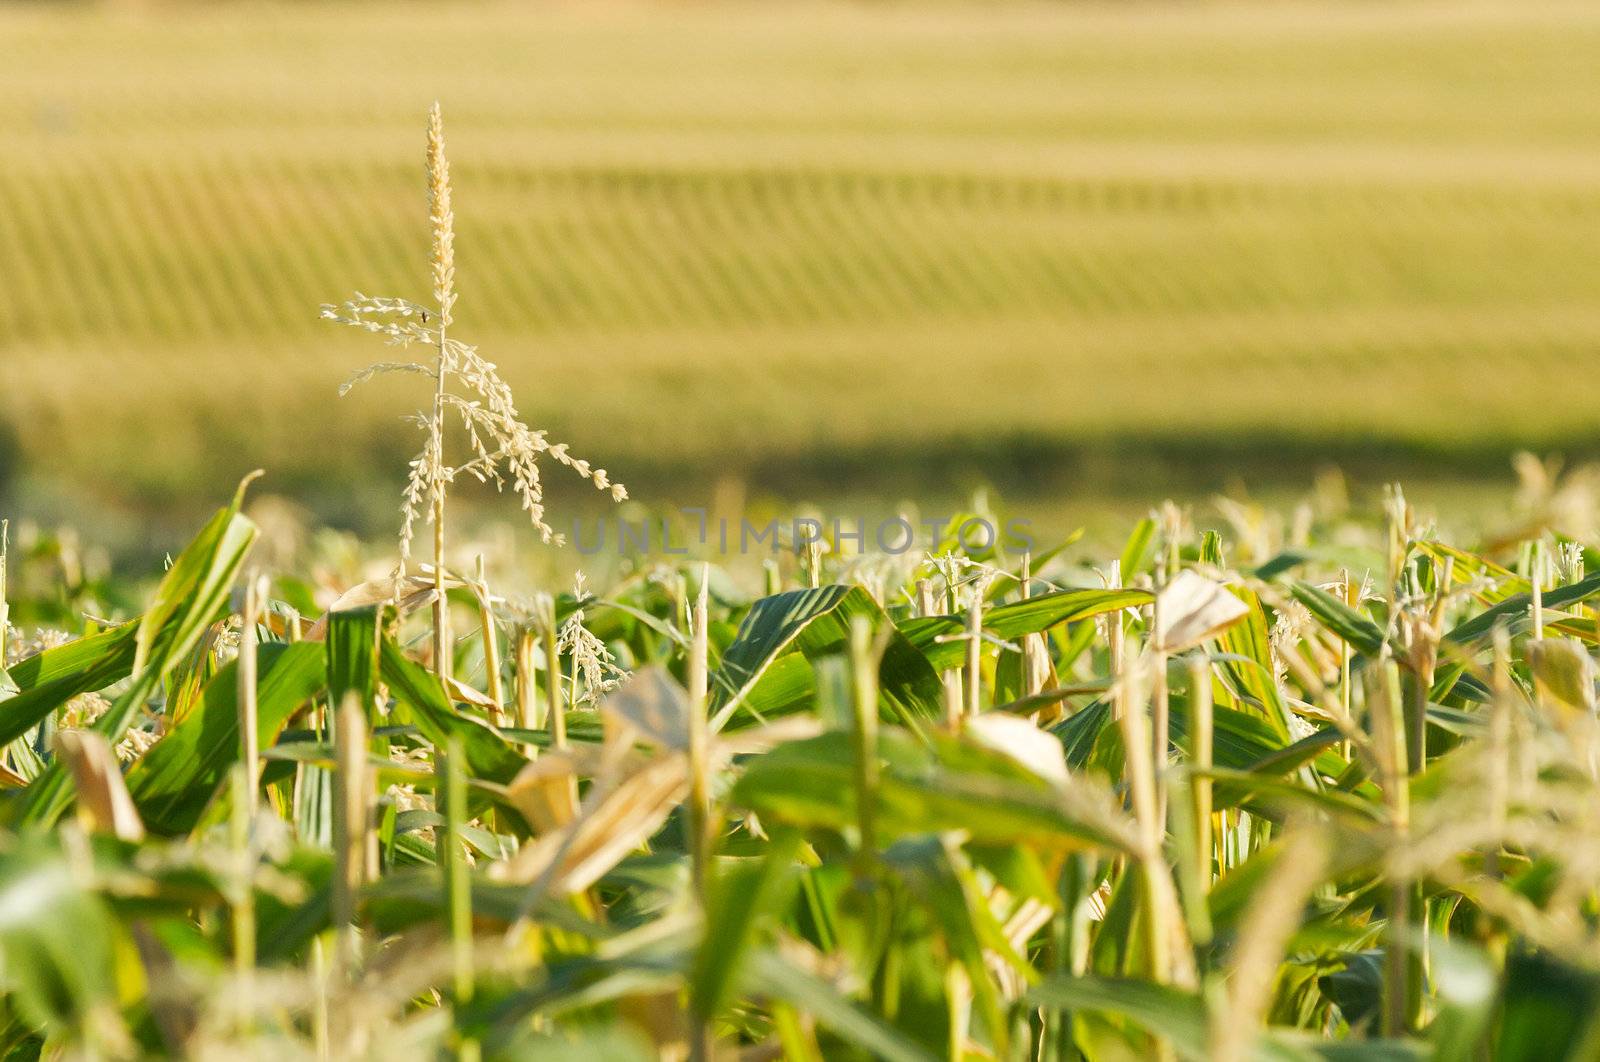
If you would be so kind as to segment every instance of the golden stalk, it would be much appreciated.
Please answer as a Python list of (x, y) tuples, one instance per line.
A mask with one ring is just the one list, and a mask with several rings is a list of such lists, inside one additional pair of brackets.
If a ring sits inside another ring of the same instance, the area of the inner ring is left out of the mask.
[(980, 714), (983, 595), (983, 583), (979, 581), (973, 584), (972, 594), (967, 613), (965, 681), (966, 685), (965, 716), (973, 719)]
[(265, 576), (254, 574), (247, 578), (242, 612), (237, 674), (238, 727), (241, 741), (241, 762), (244, 766), (247, 785), (244, 795), (247, 815), (253, 817), (257, 812), (260, 765), (257, 688), (258, 684), (257, 652), (259, 612), (268, 592), (268, 581)]
[[(1124, 692), (1127, 708), (1117, 720), (1125, 746), (1124, 772), (1138, 834), (1138, 858), (1149, 919), (1151, 978), (1159, 983), (1172, 983), (1191, 988), (1197, 975), (1181, 918), (1176, 891), (1162, 849), (1164, 825), (1158, 817), (1150, 739), (1142, 706), (1142, 666), (1148, 666), (1148, 660), (1129, 660), (1121, 670), (1120, 685), (1139, 684), (1139, 696), (1131, 689)], [(1162, 1043), (1162, 1056), (1168, 1057), (1167, 1045)]]
[[(1119, 720), (1125, 712), (1125, 692), (1122, 680), (1124, 660), (1124, 639), (1122, 610), (1118, 609), (1109, 614), (1106, 618), (1108, 637), (1108, 652), (1112, 700), (1112, 717)], [(1122, 588), (1120, 561), (1112, 561), (1107, 587), (1112, 590)]]
[[(1409, 833), (1410, 818), (1407, 740), (1399, 670), (1393, 658), (1382, 659), (1369, 693), (1375, 750), (1381, 790), (1397, 844), (1404, 842)], [(1420, 988), (1420, 968), (1415, 941), (1408, 936), (1420, 912), (1413, 910), (1411, 884), (1399, 877), (1390, 884), (1388, 920), (1389, 932), (1385, 952), (1384, 992), (1382, 1002), (1382, 1026), (1385, 1036), (1401, 1036), (1411, 1026)]]
[(233, 940), (233, 953), (235, 973), (247, 998), (255, 967), (257, 950), (254, 896), (254, 855), (251, 849), (250, 838), (254, 812), (247, 794), (254, 788), (244, 766), (238, 764), (231, 773), (233, 804), (230, 817), (230, 838), (238, 876), (236, 884), (237, 894), (230, 911)]
[[(463, 833), (467, 820), (467, 783), (462, 742), (458, 735), (450, 735), (442, 762), (435, 767), (443, 775), (438, 781), (444, 795), (443, 824), (438, 831), (438, 862), (442, 872), (452, 957), (454, 1004), (458, 1009), (470, 1003), (475, 993), (471, 883)], [(469, 1037), (457, 1045), (457, 1057), (472, 1059), (479, 1057), (481, 1047)]]
[(1530, 568), (1532, 637), (1534, 641), (1542, 641), (1544, 636), (1543, 586), (1544, 578), (1544, 552), (1541, 540), (1537, 539), (1532, 544), (1529, 564)]
[[(1351, 669), (1353, 654), (1348, 642), (1340, 638), (1340, 677), (1341, 705), (1343, 717), (1347, 720), (1352, 719), (1353, 699)], [(1359, 591), (1353, 595), (1349, 569), (1341, 569), (1342, 600), (1349, 607), (1354, 608), (1358, 606)], [(1347, 736), (1341, 743), (1342, 756), (1348, 761), (1352, 755), (1351, 741)]]
[(346, 971), (353, 970), (359, 960), (359, 943), (356, 927), (356, 895), (365, 877), (371, 782), (367, 762), (368, 747), (366, 714), (357, 694), (349, 692), (335, 711), (333, 724), (335, 755), (333, 834), (336, 869), (334, 878), (332, 903), (334, 924), (341, 936), (341, 963)]
[[(1044, 632), (1024, 635), (1022, 645), (1023, 655), (1022, 666), (1023, 680), (1022, 695), (1032, 696), (1043, 691), (1046, 677), (1049, 673), (1049, 654)], [(1025, 600), (1031, 599), (1032, 569), (1032, 558), (1030, 552), (1024, 554), (1020, 572), (1020, 599)], [(1059, 702), (1048, 715), (1059, 716), (1061, 710)]]
[[(946, 669), (940, 673), (946, 724), (952, 730), (958, 728), (962, 702), (961, 680), (959, 672), (953, 669)], [(918, 616), (931, 616), (939, 614), (931, 579), (919, 579), (916, 584)]]
[[(534, 730), (539, 726), (537, 700), (537, 678), (534, 662), (534, 653), (536, 645), (536, 632), (532, 626), (523, 626), (517, 630), (515, 648), (515, 691), (517, 710), (517, 725), (526, 730)], [(537, 746), (530, 744), (525, 747), (530, 755), (536, 755)]]
[[(709, 740), (707, 713), (708, 672), (708, 607), (709, 565), (702, 565), (700, 582), (691, 618), (691, 637), (687, 664), (688, 708), (687, 730), (690, 792), (686, 818), (692, 885), (708, 933), (710, 910), (709, 881), (711, 845), (711, 816)], [(690, 1039), (691, 1062), (705, 1062), (712, 1057), (714, 1048), (710, 1015), (697, 1006), (693, 1015)]]
[(855, 778), (860, 869), (864, 873), (876, 862), (876, 810), (879, 781), (878, 740), (878, 686), (870, 623), (865, 617), (857, 616), (852, 620), (850, 642), (854, 697), (853, 730), (855, 753)]
[(494, 721), (501, 726), (505, 723), (504, 697), (500, 666), (497, 629), (492, 607), (490, 590), (486, 578), (485, 558), (479, 554), (476, 563), (476, 587), (479, 606), (481, 634), (486, 675), (486, 693), (494, 703)]
[(1420, 772), (1426, 765), (1427, 709), (1436, 670), (1439, 643), (1443, 629), (1444, 610), (1448, 602), (1448, 590), (1453, 578), (1453, 558), (1446, 558), (1436, 572), (1435, 595), (1427, 622), (1416, 626), (1417, 641), (1413, 647), (1414, 699), (1407, 737), (1408, 745), (1408, 772), (1414, 774)]
[[(565, 711), (562, 701), (560, 664), (555, 599), (547, 595), (541, 595), (538, 604), (538, 614), (544, 644), (547, 710), (546, 726), (550, 748), (558, 750), (567, 746)], [(576, 777), (567, 779), (567, 802), (571, 808), (576, 808), (579, 801)], [(574, 681), (573, 696), (577, 695)]]
[(692, 879), (697, 896), (704, 900), (708, 877), (711, 809), (710, 804), (709, 738), (707, 717), (708, 667), (708, 591), (709, 565), (702, 568), (700, 585), (693, 608), (687, 674), (689, 704), (688, 731), (688, 752), (690, 776), (689, 826)]
[(434, 584), (435, 596), (432, 604), (433, 630), (432, 649), (434, 669), (442, 683), (447, 683), (452, 671), (452, 641), (449, 623), (449, 603), (446, 595), (443, 559), (445, 538), (443, 521), (444, 511), (443, 492), (434, 501)]
[(1160, 595), (1164, 581), (1164, 559), (1157, 567), (1157, 576), (1154, 582), (1150, 616), (1152, 664), (1152, 759), (1157, 821), (1165, 824), (1167, 817), (1167, 788), (1166, 771), (1169, 764), (1168, 751), (1170, 743), (1170, 694), (1167, 673), (1168, 656), (1162, 643), (1160, 605)]
[(329, 979), (323, 941), (323, 937), (319, 935), (312, 939), (310, 945), (311, 974), (314, 990), (311, 1018), (314, 1057), (320, 1062), (326, 1062), (332, 1058), (330, 1030)]
[(1202, 891), (1208, 891), (1212, 881), (1213, 813), (1213, 781), (1207, 774), (1213, 766), (1213, 695), (1210, 665), (1204, 656), (1196, 655), (1190, 662), (1191, 761), (1195, 774), (1192, 787), (1196, 828), (1196, 845), (1199, 858), (1198, 879)]
[(555, 604), (553, 598), (545, 597), (542, 602), (541, 629), (543, 635), (546, 670), (547, 727), (552, 748), (564, 748), (567, 742), (564, 713), (561, 692), (561, 684)]
[(1491, 674), (1491, 697), (1486, 764), (1487, 769), (1486, 790), (1488, 812), (1495, 841), (1486, 855), (1486, 873), (1493, 878), (1500, 874), (1500, 839), (1504, 832), (1508, 811), (1509, 766), (1512, 714), (1511, 649), (1509, 633), (1503, 625), (1497, 625), (1493, 632), (1493, 662)]
[(1230, 958), (1225, 1013), (1213, 1016), (1210, 1026), (1210, 1057), (1219, 1060), (1243, 1059), (1253, 1055), (1251, 1048), (1262, 1031), (1272, 997), (1273, 983), (1286, 947), (1299, 924), (1305, 902), (1321, 879), (1328, 860), (1327, 840), (1312, 827), (1292, 831), (1253, 904), (1248, 907)]
[[(953, 730), (958, 728), (962, 702), (960, 674), (951, 668), (940, 672), (946, 726)], [(917, 579), (915, 586), (917, 615), (923, 617), (939, 614), (932, 582), (928, 579)]]

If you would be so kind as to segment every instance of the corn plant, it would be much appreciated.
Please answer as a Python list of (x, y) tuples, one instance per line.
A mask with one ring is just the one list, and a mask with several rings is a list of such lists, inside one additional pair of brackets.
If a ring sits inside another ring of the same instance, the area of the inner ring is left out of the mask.
[[(533, 706), (507, 715), (479, 688), (444, 682), (408, 651), (406, 602), (344, 606), (295, 639), (276, 586), (254, 589), (242, 566), (254, 529), (234, 501), (172, 562), (143, 613), (65, 641), (15, 632), (0, 710), (6, 828), (0, 832), (0, 949), (7, 1050), (123, 1057), (288, 1051), (341, 1059), (423, 1048), (493, 1059), (578, 1049), (614, 1057), (720, 1057), (736, 1050), (793, 1058), (1588, 1058), (1595, 1040), (1600, 742), (1591, 651), (1600, 581), (1578, 550), (1447, 543), (1396, 502), (1376, 518), (1330, 521), (1292, 549), (1266, 534), (1248, 563), (1217, 530), (1187, 536), (1180, 521), (1135, 530), (1108, 587), (1094, 555), (966, 556), (955, 543), (880, 600), (840, 574), (866, 570), (844, 556), (752, 600), (715, 564), (683, 570), (695, 603), (683, 634), (684, 588), (663, 577), (552, 597), (536, 637), (509, 615), (491, 627), (499, 683)], [(577, 657), (599, 644), (622, 671), (588, 676)], [(253, 726), (262, 769), (251, 773), (240, 725)], [(1024, 668), (1030, 638), (1049, 669)], [(964, 684), (951, 715), (945, 677)], [(1168, 735), (1153, 725), (1164, 689)]]
[[(378, 362), (361, 369), (341, 388), (341, 394), (378, 374), (405, 373), (424, 375), (433, 381), (431, 406), (411, 417), (426, 434), (423, 449), (411, 460), (403, 497), (398, 578), (405, 575), (417, 519), (425, 519), (433, 531), (434, 630), (433, 655), (443, 677), (451, 654), (447, 598), (445, 510), (449, 486), (465, 475), (503, 491), (509, 482), (532, 526), (548, 544), (561, 541), (561, 537), (546, 520), (539, 460), (545, 456), (567, 467), (619, 502), (628, 497), (624, 485), (611, 482), (606, 471), (569, 454), (567, 445), (550, 443), (544, 431), (532, 429), (520, 416), (511, 389), (476, 348), (447, 335), (456, 301), (454, 215), (440, 106), (436, 103), (430, 112), (427, 132), (426, 171), (430, 211), (432, 305), (401, 298), (357, 295), (340, 305), (323, 305), (321, 315), (326, 320), (367, 331), (402, 349), (417, 345), (432, 352), (430, 362)], [(447, 422), (458, 419), (468, 444), (468, 455), (456, 464), (447, 462), (445, 449)]]
[[(463, 580), (478, 607), (481, 673), (455, 667), (445, 610), (445, 494), (460, 473), (513, 482), (536, 529), (548, 535), (533, 462), (546, 453), (620, 498), (620, 488), (522, 423), (493, 367), (447, 332), (455, 302), (452, 214), (438, 109), (427, 138), (434, 244), (432, 305), (357, 296), (331, 317), (431, 353), (432, 362), (371, 367), (430, 376), (434, 399), (407, 485), (400, 569), (392, 579), (350, 585), (308, 625), (296, 571), (258, 572), (243, 485), (144, 591), (117, 590), (126, 608), (63, 608), (83, 587), (46, 587), (3, 547), (0, 614), (58, 621), (6, 634), (0, 684), (0, 1047), (15, 1057), (523, 1057), (885, 1059), (1593, 1059), (1600, 1036), (1600, 737), (1593, 658), (1600, 584), (1591, 547), (1541, 488), (1513, 533), (1452, 543), (1424, 522), (1397, 486), (1376, 513), (1338, 515), (1305, 505), (1291, 522), (1230, 502), (1210, 529), (1169, 505), (1137, 524), (1120, 550), (1073, 545), (1015, 556), (946, 539), (915, 565), (810, 545), (801, 564), (763, 564), (761, 595), (742, 589), (752, 573), (706, 558), (513, 607), (491, 592), (483, 566)], [(414, 577), (405, 567), (417, 518), (435, 529), (433, 567)], [(445, 420), (461, 423), (468, 456), (447, 463)], [(423, 606), (433, 607), (431, 652), (416, 651)]]

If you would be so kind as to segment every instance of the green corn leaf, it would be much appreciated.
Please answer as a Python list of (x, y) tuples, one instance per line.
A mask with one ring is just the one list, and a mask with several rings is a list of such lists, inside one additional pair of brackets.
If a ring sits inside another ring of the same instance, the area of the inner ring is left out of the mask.
[[(1531, 593), (1518, 593), (1457, 626), (1445, 635), (1446, 640), (1459, 644), (1473, 643), (1489, 635), (1497, 624), (1505, 624), (1514, 631), (1523, 629), (1527, 625), (1532, 603)], [(1595, 574), (1575, 583), (1550, 590), (1542, 595), (1542, 604), (1547, 609), (1558, 609), (1584, 601), (1600, 592), (1600, 574)]]
[(1280, 750), (1266, 754), (1245, 766), (1244, 770), (1252, 774), (1266, 775), (1285, 774), (1313, 761), (1317, 761), (1323, 752), (1339, 744), (1344, 736), (1335, 728), (1329, 727), (1307, 736)]
[[(1052, 848), (1122, 850), (1130, 846), (1128, 827), (1118, 808), (1076, 790), (1066, 795), (1004, 754), (965, 739), (935, 736), (930, 746), (902, 730), (887, 727), (880, 735), (879, 842), (887, 843), (904, 836), (948, 830), (963, 831), (978, 844), (1037, 844)], [(848, 733), (832, 732), (811, 739), (789, 742), (750, 760), (730, 795), (734, 803), (757, 812), (763, 820), (843, 833), (855, 827), (854, 753)]]
[[(151, 610), (139, 621), (133, 665), (134, 680), (93, 727), (113, 745), (120, 741), (134, 718), (158, 690), (165, 675), (191, 652), (209, 627), (225, 609), (230, 588), (257, 533), (255, 525), (238, 512), (243, 490), (229, 506), (219, 511), (175, 561), (159, 584)], [(27, 821), (43, 824), (53, 823), (71, 800), (62, 766), (54, 760), (29, 786), (22, 814)]]
[(895, 628), (875, 600), (861, 587), (834, 585), (814, 589), (791, 591), (758, 600), (744, 619), (712, 678), (712, 729), (727, 726), (741, 708), (757, 719), (795, 712), (813, 698), (814, 678), (809, 661), (846, 652), (852, 620), (864, 615), (876, 631), (890, 630), (880, 667), (880, 705), (888, 717), (913, 727), (918, 719), (935, 717), (941, 712), (939, 679), (923, 654)]
[(759, 921), (788, 907), (793, 895), (798, 867), (793, 862), (803, 840), (797, 831), (779, 831), (762, 858), (722, 862), (709, 884), (709, 899), (704, 937), (700, 946), (690, 980), (691, 996), (698, 1012), (708, 1020), (719, 1014), (733, 995), (749, 950), (755, 943)]
[(1149, 956), (1148, 920), (1140, 916), (1142, 885), (1138, 873), (1111, 874), (1109, 879), (1110, 893), (1106, 900), (1105, 913), (1098, 932), (1094, 935), (1089, 956), (1090, 970), (1104, 976), (1121, 976), (1132, 970), (1147, 969)]
[(378, 615), (375, 606), (332, 613), (329, 618), (326, 640), (327, 685), (330, 705), (341, 705), (347, 694), (355, 694), (369, 718), (374, 714), (378, 665), (377, 625)]
[(1052, 732), (1061, 740), (1068, 767), (1074, 770), (1082, 769), (1089, 761), (1101, 732), (1111, 722), (1110, 705), (1105, 701), (1096, 701), (1086, 706), (1053, 728)]
[(115, 945), (122, 931), (101, 899), (85, 888), (81, 879), (61, 856), (37, 846), (21, 852), (12, 850), (0, 865), (0, 954), (4, 955), (8, 998), (26, 1021), (69, 1044), (76, 1044), (87, 1057), (100, 1057), (99, 1045), (108, 1021), (120, 1030), (121, 1016), (116, 1007)]
[(461, 739), (465, 764), (471, 777), (504, 785), (512, 780), (528, 761), (494, 728), (470, 716), (458, 712), (446, 697), (437, 677), (422, 666), (408, 659), (396, 644), (385, 637), (379, 646), (380, 675), (394, 697), (408, 707), (420, 731), (436, 747), (443, 747), (452, 734)]
[(219, 511), (175, 561), (159, 584), (153, 601), (139, 622), (133, 671), (137, 672), (154, 663), (163, 671), (191, 650), (225, 603), (240, 564), (256, 537), (256, 526), (238, 512), (239, 498), (230, 506)]
[(1250, 611), (1243, 621), (1230, 627), (1217, 641), (1224, 652), (1252, 662), (1242, 665), (1235, 661), (1224, 659), (1221, 664), (1236, 689), (1258, 705), (1264, 717), (1273, 726), (1282, 742), (1289, 740), (1288, 710), (1274, 677), (1268, 626), (1260, 600), (1254, 592), (1241, 585), (1234, 585), (1227, 588), (1249, 607)]
[[(139, 621), (131, 621), (41, 652), (10, 665), (9, 675), (19, 689), (23, 691), (75, 675), (100, 665), (108, 658), (114, 658), (131, 649)], [(132, 654), (128, 652), (125, 674), (132, 669)]]
[(1112, 1014), (1132, 1022), (1152, 1035), (1167, 1039), (1182, 1059), (1203, 1062), (1207, 1055), (1207, 1026), (1205, 1006), (1198, 996), (1173, 987), (1133, 979), (1053, 975), (1031, 988), (1028, 995), (1033, 1002), (1043, 1007)]
[(1134, 575), (1144, 568), (1153, 555), (1155, 542), (1156, 522), (1153, 518), (1147, 517), (1138, 522), (1129, 537), (1120, 556), (1120, 570), (1122, 581), (1126, 584), (1131, 582)]
[(1500, 985), (1496, 964), (1482, 951), (1460, 940), (1440, 935), (1424, 943), (1429, 953), (1429, 977), (1438, 1001), (1437, 1013), (1427, 1032), (1433, 1047), (1433, 1062), (1473, 1062), (1481, 1056), (1494, 1020)]
[[(983, 628), (1000, 639), (1013, 639), (1029, 633), (1043, 632), (1059, 624), (1149, 603), (1153, 597), (1148, 591), (1133, 589), (1089, 589), (1064, 590), (1002, 605), (984, 613)], [(936, 669), (943, 670), (959, 666), (964, 658), (964, 647), (961, 642), (939, 640), (966, 632), (965, 616), (933, 616), (907, 620), (900, 628), (909, 642), (923, 653)]]
[[(1214, 705), (1213, 710), (1213, 761), (1217, 766), (1239, 769), (1248, 769), (1283, 752), (1289, 745), (1273, 726), (1257, 714)], [(1180, 741), (1189, 737), (1189, 713), (1187, 703), (1175, 701), (1172, 706), (1171, 727), (1174, 738)]]
[(1291, 589), (1292, 594), (1326, 627), (1362, 655), (1375, 656), (1381, 649), (1384, 642), (1383, 632), (1372, 620), (1321, 589), (1306, 583), (1295, 583)]
[(1477, 555), (1437, 540), (1416, 542), (1417, 549), (1437, 560), (1451, 560), (1453, 567), (1453, 578), (1457, 581), (1480, 578), (1494, 580), (1494, 589), (1482, 593), (1489, 600), (1499, 600), (1515, 593), (1527, 592), (1531, 588), (1528, 579), (1499, 564)]
[(878, 1017), (842, 996), (833, 986), (806, 972), (776, 952), (762, 951), (750, 956), (747, 978), (753, 989), (773, 998), (780, 999), (813, 1016), (818, 1023), (843, 1040), (885, 1062), (932, 1062), (932, 1056)]
[(1369, 826), (1382, 818), (1382, 809), (1360, 798), (1335, 789), (1315, 789), (1289, 781), (1256, 775), (1245, 771), (1216, 768), (1196, 774), (1214, 779), (1214, 803), (1217, 808), (1245, 806), (1255, 813), (1275, 821), (1283, 817), (1282, 808), (1304, 807), (1347, 820), (1356, 825)]
[[(237, 664), (237, 660), (223, 667), (208, 685), (201, 704), (127, 771), (127, 787), (148, 830), (159, 835), (180, 836), (191, 831), (239, 758), (237, 691)], [(322, 691), (325, 668), (322, 644), (302, 642), (289, 645), (269, 644), (258, 647), (257, 734), (260, 748), (269, 748), (297, 709)]]
[(79, 694), (101, 690), (126, 677), (131, 671), (135, 654), (136, 623), (130, 623), (45, 651), (18, 663), (9, 670), (22, 692), (0, 701), (0, 744), (7, 744), (29, 731), (53, 711)]
[(969, 861), (946, 837), (922, 837), (903, 840), (883, 853), (884, 863), (912, 894), (923, 903), (939, 927), (950, 954), (966, 968), (973, 990), (975, 1007), (997, 1044), (997, 1053), (1004, 1057), (1007, 1032), (1002, 1016), (1002, 1002), (985, 967), (986, 951), (1002, 958), (1027, 981), (1036, 977), (1031, 967), (1015, 951), (974, 879)]
[(1577, 1062), (1594, 1058), (1597, 1039), (1596, 1014), (1600, 1012), (1600, 974), (1568, 964), (1555, 957), (1520, 949), (1507, 957), (1499, 1034), (1493, 1056), (1496, 1062)]
[[(1170, 986), (1133, 979), (1054, 975), (1030, 990), (1029, 998), (1044, 1007), (1116, 1016), (1171, 1044), (1178, 1057), (1189, 1062), (1209, 1062), (1207, 1009), (1203, 1000), (1197, 994)], [(1306, 1062), (1325, 1057), (1321, 1043), (1271, 1029), (1258, 1039), (1249, 1057), (1250, 1062)], [(1415, 1058), (1414, 1053), (1392, 1056), (1380, 1053), (1361, 1058)]]

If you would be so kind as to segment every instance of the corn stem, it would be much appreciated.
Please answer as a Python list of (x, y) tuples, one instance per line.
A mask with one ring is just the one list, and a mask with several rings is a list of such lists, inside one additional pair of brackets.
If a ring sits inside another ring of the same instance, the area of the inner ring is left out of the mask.
[(452, 735), (447, 742), (442, 765), (442, 786), (444, 793), (443, 828), (440, 832), (438, 859), (444, 878), (446, 906), (451, 944), (454, 1002), (458, 1008), (470, 1003), (474, 994), (475, 982), (473, 962), (471, 887), (464, 843), (464, 828), (467, 822), (467, 784), (462, 743), (458, 735)]
[(334, 924), (341, 936), (341, 963), (348, 972), (359, 963), (359, 940), (356, 928), (356, 897), (365, 877), (368, 830), (370, 826), (368, 745), (366, 713), (356, 694), (351, 691), (335, 711), (333, 723), (335, 754), (333, 837), (336, 864), (332, 899)]
[(246, 788), (243, 793), (246, 814), (253, 817), (257, 810), (260, 773), (260, 759), (258, 725), (258, 667), (257, 652), (259, 612), (267, 593), (266, 577), (253, 575), (247, 579), (242, 612), (237, 672), (238, 727), (241, 744), (241, 760), (245, 773)]
[(1213, 815), (1213, 783), (1208, 774), (1213, 765), (1213, 696), (1210, 666), (1205, 657), (1197, 655), (1192, 659), (1190, 667), (1190, 705), (1192, 724), (1191, 761), (1195, 774), (1192, 788), (1196, 829), (1196, 846), (1199, 862), (1197, 879), (1202, 891), (1208, 891), (1212, 881)]
[(870, 623), (865, 617), (857, 616), (852, 621), (850, 639), (854, 699), (853, 728), (857, 822), (859, 841), (859, 867), (863, 875), (876, 863), (876, 815), (879, 784), (877, 678)]
[(255, 968), (257, 948), (254, 891), (253, 854), (251, 848), (251, 831), (254, 813), (247, 795), (253, 787), (243, 765), (236, 765), (230, 773), (232, 804), (230, 816), (230, 839), (237, 873), (236, 894), (230, 910), (235, 974), (241, 985), (241, 998), (250, 999), (249, 988)]

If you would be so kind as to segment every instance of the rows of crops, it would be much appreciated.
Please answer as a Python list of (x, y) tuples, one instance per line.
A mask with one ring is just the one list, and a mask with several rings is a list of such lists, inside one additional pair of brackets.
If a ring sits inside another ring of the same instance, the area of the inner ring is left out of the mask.
[[(1582, 3), (1241, 10), (720, 8), (589, 13), (464, 4), (442, 19), (419, 7), (189, 9), (171, 18), (32, 6), (0, 12), (9, 57), (0, 125), (12, 151), (0, 180), (0, 341), (9, 400), (0, 438), (8, 463), (103, 491), (214, 492), (256, 462), (309, 479), (318, 449), (383, 448), (389, 423), (347, 405), (333, 436), (321, 403), (349, 364), (344, 346), (312, 341), (313, 306), (354, 278), (400, 291), (422, 246), (411, 228), (410, 113), (436, 95), (450, 101), (462, 147), (460, 227), (474, 266), (465, 317), (544, 418), (610, 454), (691, 465), (732, 436), (743, 453), (770, 459), (822, 441), (841, 450), (1010, 433), (1049, 445), (1183, 431), (1209, 438), (1270, 430), (1460, 445), (1463, 403), (1480, 437), (1559, 445), (1585, 439), (1600, 332), (1593, 248), (1600, 240), (1594, 13)], [(227, 435), (240, 464), (208, 479), (183, 464), (212, 407), (258, 410), (261, 425)], [(974, 404), (961, 379), (975, 367), (1026, 385), (1030, 403)], [(172, 438), (171, 461), (131, 460), (109, 441), (130, 434)], [(1496, 386), (1470, 386), (1460, 371), (1491, 357)], [(118, 379), (115, 396), (84, 382)]]
[(1564, 534), (1562, 494), (1528, 495), (1524, 534), (1473, 550), (1439, 540), (1395, 492), (1382, 514), (1306, 512), (1287, 541), (1268, 524), (1221, 534), (1170, 510), (1136, 526), (1119, 557), (1052, 549), (1022, 557), (940, 541), (929, 554), (775, 553), (765, 596), (752, 596), (719, 565), (648, 565), (600, 591), (506, 602), (480, 566), (352, 586), (348, 569), (304, 554), (260, 579), (253, 522), (227, 506), (174, 561), (140, 616), (115, 605), (129, 590), (56, 564), (64, 553), (27, 542), (11, 556), (10, 627), (1, 679), (0, 1042), (19, 1058), (59, 1052), (97, 1057), (392, 1057), (399, 1051), (469, 1057), (896, 1059), (1586, 1059), (1596, 1039), (1596, 861), (1595, 553)]
[[(461, 227), (476, 249), (475, 326), (490, 331), (661, 331), (965, 318), (1225, 318), (1253, 313), (1385, 313), (1470, 307), (1479, 318), (1501, 311), (1569, 312), (1593, 292), (1594, 276), (1580, 264), (1600, 225), (1600, 190), (1291, 185), (1219, 180), (1053, 179), (911, 172), (624, 169), (567, 171), (505, 166), (463, 169), (459, 181), (475, 207)], [(380, 284), (396, 281), (418, 249), (401, 224), (415, 187), (415, 168), (295, 164), (246, 159), (136, 166), (87, 157), (31, 174), (8, 174), (0, 188), (9, 257), (24, 264), (5, 291), (0, 335), (8, 344), (60, 346), (102, 339), (131, 346), (301, 335), (315, 325), (302, 310), (339, 277), (366, 268)]]
[(683, 1059), (1082, 1060), (1592, 1059), (1600, 1042), (1600, 707), (1592, 649), (1600, 640), (1595, 471), (1519, 458), (1522, 489), (1479, 541), (1449, 542), (1392, 486), (1378, 511), (1352, 513), (1332, 480), (1287, 518), (1225, 500), (1216, 521), (1167, 502), (1138, 522), (1116, 553), (1023, 539), (985, 507), (896, 542), (796, 522), (751, 554), (616, 551), (604, 586), (516, 593), (461, 529), (458, 486), (473, 480), (516, 498), (531, 536), (560, 544), (548, 481), (580, 482), (607, 506), (629, 499), (617, 477), (532, 425), (495, 363), (468, 342), (473, 269), (457, 274), (456, 196), (437, 104), (426, 129), (427, 299), (358, 294), (321, 305), (321, 320), (400, 350), (352, 379), (378, 402), (411, 387), (418, 447), (402, 478), (398, 556), (299, 528), (280, 504), (245, 512), (253, 474), (148, 584), (112, 576), (75, 533), (0, 522), (0, 1052), (12, 1058), (376, 1057)]

